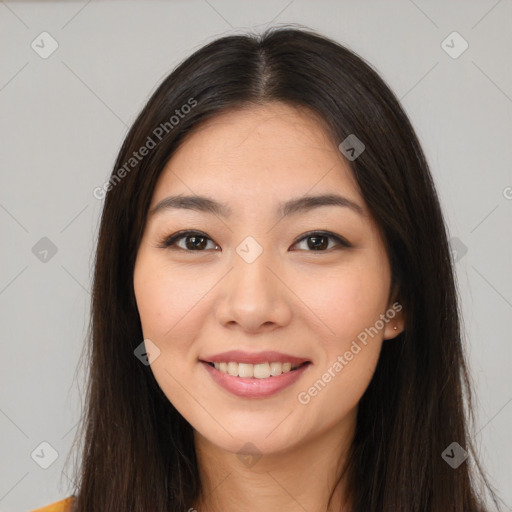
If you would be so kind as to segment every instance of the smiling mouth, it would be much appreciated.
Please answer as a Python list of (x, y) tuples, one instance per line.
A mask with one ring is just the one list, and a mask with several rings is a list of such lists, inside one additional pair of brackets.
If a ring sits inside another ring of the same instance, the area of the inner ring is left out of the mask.
[(220, 372), (235, 377), (246, 378), (265, 379), (271, 377), (276, 377), (285, 373), (292, 372), (311, 363), (308, 361), (298, 364), (287, 362), (268, 362), (255, 364), (232, 362), (234, 361), (224, 362), (214, 362), (203, 361)]

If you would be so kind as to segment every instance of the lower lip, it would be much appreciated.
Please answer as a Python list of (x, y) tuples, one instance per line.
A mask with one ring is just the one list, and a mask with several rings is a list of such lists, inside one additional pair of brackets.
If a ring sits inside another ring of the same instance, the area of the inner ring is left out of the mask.
[(276, 394), (291, 385), (301, 377), (310, 365), (310, 363), (305, 364), (293, 371), (286, 372), (280, 375), (262, 379), (252, 378), (244, 378), (232, 376), (226, 373), (221, 372), (205, 362), (201, 362), (214, 381), (224, 389), (237, 396), (245, 398), (265, 398)]

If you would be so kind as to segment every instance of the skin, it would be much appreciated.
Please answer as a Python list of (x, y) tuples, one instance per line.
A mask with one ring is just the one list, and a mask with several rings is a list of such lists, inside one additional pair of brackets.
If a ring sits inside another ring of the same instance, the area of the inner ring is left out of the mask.
[[(384, 243), (362, 197), (347, 161), (329, 138), (321, 121), (308, 111), (274, 102), (230, 111), (211, 120), (190, 135), (171, 158), (156, 184), (150, 210), (170, 194), (202, 194), (228, 205), (234, 211), (230, 218), (184, 209), (165, 210), (148, 217), (134, 270), (134, 288), (144, 336), (157, 346), (161, 354), (150, 364), (154, 375), (166, 396), (193, 427), (204, 493), (194, 507), (199, 511), (326, 511), (329, 497), (333, 491), (332, 510), (346, 503), (344, 478), (335, 484), (354, 434), (357, 406), (374, 372), (382, 343), (403, 331), (403, 313), (397, 313), (353, 358), (305, 405), (297, 399), (327, 372), (363, 330), (372, 326), (396, 302), (390, 293), (391, 273)], [(217, 386), (198, 359), (235, 349), (251, 352), (273, 350), (306, 358), (312, 362), (299, 380), (274, 396), (258, 400), (238, 397)], [(282, 218), (276, 216), (276, 207), (282, 200), (324, 193), (341, 194), (361, 207), (362, 215), (344, 206), (324, 206)], [(201, 230), (208, 236), (206, 248), (185, 250), (187, 239), (175, 242), (181, 247), (161, 248), (161, 241), (180, 230)], [(329, 237), (329, 247), (316, 251), (301, 234), (311, 231), (329, 231), (348, 240), (353, 247), (345, 248)], [(248, 235), (256, 239), (264, 252), (249, 264), (235, 250)], [(236, 455), (250, 441), (260, 459)]]

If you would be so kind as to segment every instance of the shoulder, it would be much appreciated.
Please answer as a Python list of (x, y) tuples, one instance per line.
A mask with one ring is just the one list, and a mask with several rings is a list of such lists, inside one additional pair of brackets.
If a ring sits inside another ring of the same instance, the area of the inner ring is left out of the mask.
[(43, 507), (36, 509), (30, 512), (71, 512), (72, 505), (75, 497), (71, 496), (65, 499)]

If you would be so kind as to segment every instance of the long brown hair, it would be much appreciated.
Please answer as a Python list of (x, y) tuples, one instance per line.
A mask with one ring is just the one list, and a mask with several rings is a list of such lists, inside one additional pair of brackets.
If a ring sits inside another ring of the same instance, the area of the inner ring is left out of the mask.
[[(237, 35), (220, 38), (199, 49), (174, 70), (156, 90), (132, 126), (122, 146), (109, 182), (96, 193), (105, 196), (96, 254), (87, 363), (90, 370), (85, 408), (76, 442), (81, 444), (81, 462), (76, 471), (76, 512), (182, 511), (191, 507), (201, 489), (191, 427), (163, 394), (150, 370), (133, 355), (143, 337), (133, 289), (134, 264), (154, 187), (162, 170), (184, 138), (206, 120), (243, 105), (275, 101), (308, 108), (322, 119), (336, 146), (353, 133), (365, 144), (365, 152), (349, 163), (369, 209), (381, 230), (388, 249), (393, 280), (406, 313), (406, 329), (396, 340), (384, 344), (373, 379), (361, 399), (349, 467), (352, 512), (386, 511), (429, 512), (475, 512), (484, 510), (483, 499), (475, 488), (476, 474), (493, 497), (470, 444), (471, 390), (462, 349), (456, 288), (445, 225), (426, 159), (410, 122), (390, 88), (362, 58), (336, 42), (303, 28), (268, 29), (263, 35)], [(454, 470), (441, 456), (453, 441), (469, 452), (471, 457)]]

